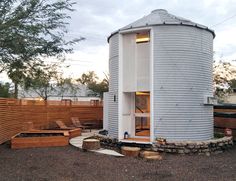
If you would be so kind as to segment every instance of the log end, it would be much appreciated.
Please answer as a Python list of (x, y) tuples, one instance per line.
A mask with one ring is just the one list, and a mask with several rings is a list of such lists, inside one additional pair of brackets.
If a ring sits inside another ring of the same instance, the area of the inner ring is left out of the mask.
[(89, 150), (96, 150), (100, 149), (100, 141), (96, 139), (85, 139), (84, 141), (83, 139), (82, 149), (86, 151)]
[(140, 150), (142, 150), (138, 147), (130, 147), (125, 146), (121, 147), (121, 153), (126, 156), (136, 157), (139, 156)]

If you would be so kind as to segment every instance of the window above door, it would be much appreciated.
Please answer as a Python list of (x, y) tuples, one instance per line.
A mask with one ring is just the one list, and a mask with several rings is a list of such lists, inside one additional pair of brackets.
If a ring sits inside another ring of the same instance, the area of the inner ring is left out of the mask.
[(136, 43), (145, 43), (150, 41), (150, 37), (149, 32), (143, 32), (141, 33), (137, 33), (136, 36)]

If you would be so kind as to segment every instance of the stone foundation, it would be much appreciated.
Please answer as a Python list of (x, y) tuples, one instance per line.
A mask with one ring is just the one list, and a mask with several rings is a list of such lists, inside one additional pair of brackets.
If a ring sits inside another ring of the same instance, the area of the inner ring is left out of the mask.
[(164, 152), (170, 153), (189, 154), (204, 154), (209, 155), (212, 153), (216, 153), (214, 154), (221, 153), (225, 150), (233, 146), (233, 138), (231, 137), (224, 137), (222, 138), (214, 139), (206, 141), (193, 141), (173, 142), (159, 143), (157, 142), (153, 143), (152, 148), (153, 151)]
[(107, 148), (111, 147), (115, 147), (119, 146), (119, 143), (117, 139), (113, 139), (107, 136), (102, 135), (94, 134), (94, 136), (91, 136), (90, 139), (97, 139), (99, 140), (101, 145), (107, 147)]
[[(139, 146), (143, 150), (150, 150), (160, 152), (172, 153), (185, 154), (200, 154), (198, 155), (204, 154), (208, 155), (221, 153), (226, 150), (232, 147), (233, 145), (233, 138), (231, 137), (225, 137), (221, 138), (218, 138), (206, 141), (188, 141), (178, 142), (180, 141), (172, 142), (168, 141), (164, 143), (155, 142), (151, 145), (149, 147), (145, 147), (148, 145)], [(120, 148), (123, 144), (116, 139), (112, 139), (107, 136), (97, 135), (95, 135), (90, 138), (98, 139), (103, 147), (110, 148)], [(138, 146), (133, 143), (131, 143), (132, 146)]]

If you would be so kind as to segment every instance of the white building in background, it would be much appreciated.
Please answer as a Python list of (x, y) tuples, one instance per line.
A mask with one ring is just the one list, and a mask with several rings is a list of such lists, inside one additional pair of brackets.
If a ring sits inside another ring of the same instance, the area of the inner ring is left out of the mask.
[[(83, 84), (76, 86), (76, 88), (73, 92), (69, 90), (67, 90), (62, 93), (60, 89), (59, 88), (54, 91), (49, 93), (48, 95), (50, 95), (48, 98), (48, 100), (59, 100), (68, 99), (72, 101), (86, 101), (97, 100), (101, 100), (100, 97), (96, 96), (96, 94), (92, 91), (88, 89), (86, 85), (81, 85)], [(18, 98), (21, 99), (37, 100), (41, 100), (42, 98), (35, 92), (37, 91), (29, 90), (24, 90), (24, 89), (20, 87), (18, 93)]]
[[(208, 140), (213, 138), (213, 107), (212, 103), (213, 91), (212, 83), (213, 51), (213, 40), (215, 36), (214, 31), (203, 25), (198, 24), (186, 19), (170, 14), (165, 10), (158, 9), (153, 11), (148, 15), (112, 33), (108, 38), (109, 46), (109, 67), (110, 75), (109, 92), (105, 93), (104, 102), (104, 126), (108, 131), (110, 137), (117, 138), (121, 141), (144, 142), (151, 142), (158, 138), (164, 138), (168, 140), (180, 141), (187, 140)], [(128, 133), (129, 139), (124, 139), (124, 133)]]
[(227, 96), (224, 101), (226, 102), (224, 103), (235, 104), (236, 104), (236, 88), (234, 88), (232, 93)]

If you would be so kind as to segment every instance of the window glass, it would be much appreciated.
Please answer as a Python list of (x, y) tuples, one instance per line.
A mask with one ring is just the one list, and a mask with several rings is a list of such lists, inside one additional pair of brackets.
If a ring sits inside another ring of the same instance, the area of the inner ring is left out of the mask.
[(147, 92), (136, 92), (135, 101), (135, 113), (150, 113), (150, 94)]
[(137, 33), (136, 36), (136, 43), (143, 43), (151, 41), (150, 40), (149, 32), (146, 32), (142, 33)]

